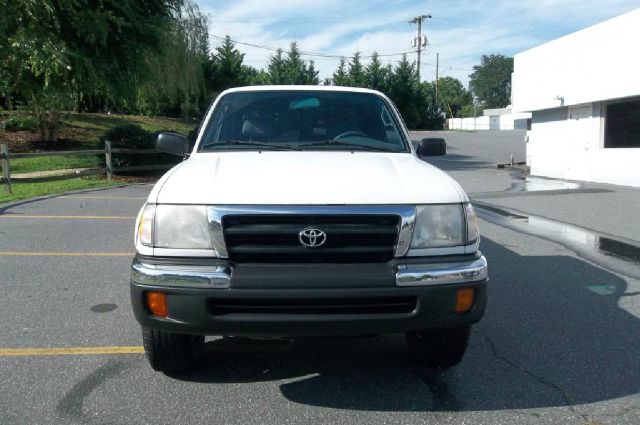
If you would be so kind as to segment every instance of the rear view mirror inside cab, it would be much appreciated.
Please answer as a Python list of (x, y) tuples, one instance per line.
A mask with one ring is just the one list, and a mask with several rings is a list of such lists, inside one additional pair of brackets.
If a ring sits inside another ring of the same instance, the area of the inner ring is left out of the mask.
[(310, 108), (315, 108), (320, 106), (320, 103), (318, 98), (313, 97), (311, 98), (307, 98), (296, 100), (291, 101), (289, 105), (289, 109), (293, 110), (297, 109)]

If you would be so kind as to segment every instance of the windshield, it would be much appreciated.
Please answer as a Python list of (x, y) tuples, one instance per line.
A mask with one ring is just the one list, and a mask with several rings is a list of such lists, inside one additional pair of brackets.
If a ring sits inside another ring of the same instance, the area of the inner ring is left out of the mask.
[(398, 124), (386, 101), (380, 96), (370, 93), (310, 91), (262, 91), (229, 93), (220, 99), (206, 128), (197, 151), (238, 150), (330, 150), (410, 152), (402, 136)]

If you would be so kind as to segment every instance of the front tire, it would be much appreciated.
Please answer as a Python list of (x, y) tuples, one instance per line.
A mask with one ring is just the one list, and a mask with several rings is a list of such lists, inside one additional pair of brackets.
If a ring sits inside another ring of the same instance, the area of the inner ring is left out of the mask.
[(176, 374), (188, 372), (193, 366), (196, 348), (204, 343), (204, 337), (184, 334), (170, 333), (143, 327), (142, 328), (143, 344), (146, 356), (151, 366), (154, 370), (163, 372), (169, 374)]
[(430, 367), (444, 368), (448, 368), (457, 364), (462, 360), (467, 348), (470, 335), (471, 326), (458, 327), (460, 328), (426, 331), (413, 331), (406, 334), (407, 343), (409, 351), (417, 362)]

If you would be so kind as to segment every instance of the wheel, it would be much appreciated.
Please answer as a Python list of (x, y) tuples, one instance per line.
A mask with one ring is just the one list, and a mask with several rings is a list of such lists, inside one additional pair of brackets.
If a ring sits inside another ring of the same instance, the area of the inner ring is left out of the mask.
[(430, 367), (447, 368), (456, 365), (462, 360), (467, 348), (470, 334), (471, 325), (458, 328), (428, 331), (420, 331), (408, 332), (406, 336), (408, 348), (413, 357), (420, 363)]
[(142, 327), (143, 344), (146, 356), (152, 368), (155, 370), (170, 374), (184, 373), (190, 370), (193, 364), (195, 351), (196, 348), (204, 343), (204, 337), (184, 334), (169, 333), (144, 327)]

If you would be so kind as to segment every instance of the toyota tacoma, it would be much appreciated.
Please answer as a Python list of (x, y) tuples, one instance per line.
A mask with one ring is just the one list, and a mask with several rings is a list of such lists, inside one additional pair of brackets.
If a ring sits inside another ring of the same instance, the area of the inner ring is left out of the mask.
[(206, 336), (283, 337), (359, 336), (405, 332), (409, 350), (417, 360), (434, 367), (450, 367), (460, 362), (467, 348), (471, 325), (480, 320), (486, 308), (487, 262), (478, 249), (480, 239), (475, 211), (461, 187), (444, 172), (420, 159), (425, 156), (445, 154), (446, 144), (443, 139), (423, 139), (414, 146), (399, 111), (384, 94), (371, 90), (339, 87), (265, 86), (229, 89), (218, 96), (206, 113), (193, 148), (181, 134), (160, 133), (156, 143), (157, 150), (185, 156), (185, 160), (165, 174), (156, 184), (138, 215), (135, 232), (136, 257), (133, 261), (130, 286), (133, 311), (142, 328), (143, 344), (152, 368), (171, 374), (190, 370), (195, 354)]

